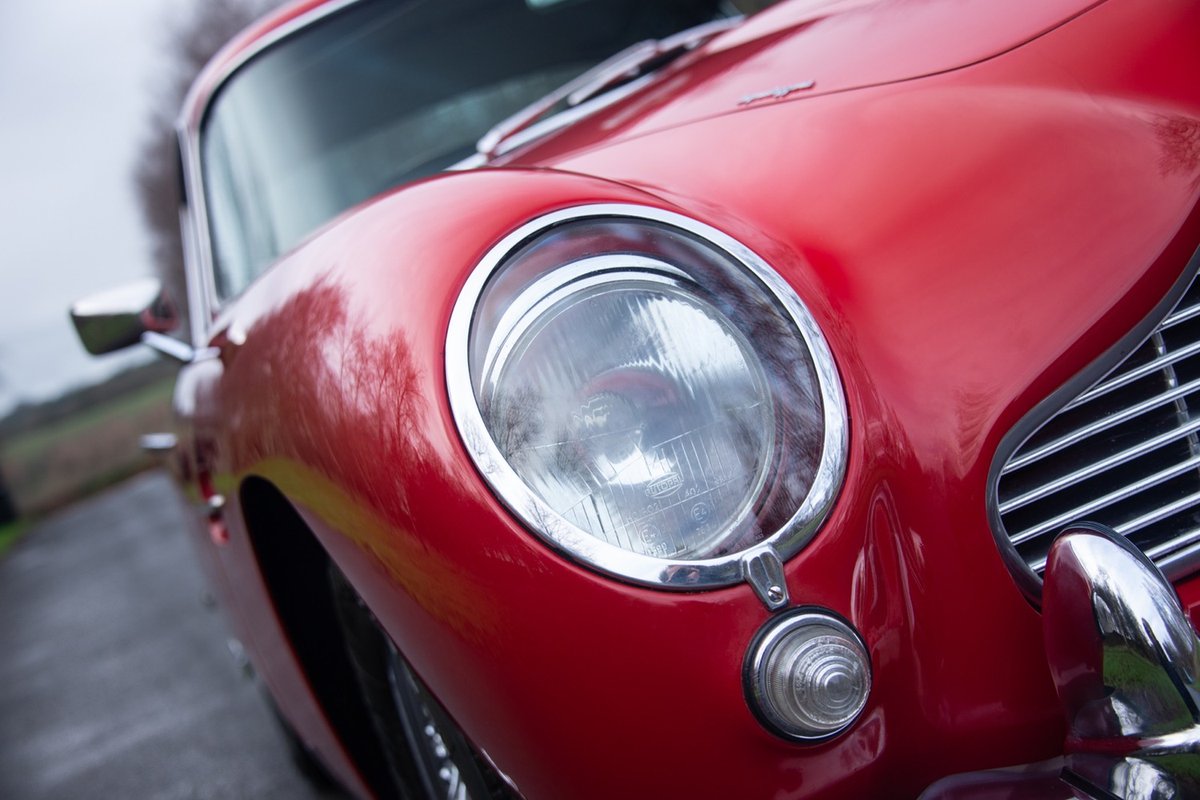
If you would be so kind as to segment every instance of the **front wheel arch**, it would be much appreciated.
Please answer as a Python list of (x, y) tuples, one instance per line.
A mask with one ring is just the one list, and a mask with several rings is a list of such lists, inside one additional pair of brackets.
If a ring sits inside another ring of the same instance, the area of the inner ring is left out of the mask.
[(358, 691), (356, 670), (349, 655), (328, 577), (332, 561), (318, 539), (291, 503), (271, 482), (254, 476), (243, 481), (238, 495), (244, 521), (260, 574), (281, 627), (315, 699), (367, 786), (380, 798), (397, 798), (383, 751), (370, 720), (370, 712)]

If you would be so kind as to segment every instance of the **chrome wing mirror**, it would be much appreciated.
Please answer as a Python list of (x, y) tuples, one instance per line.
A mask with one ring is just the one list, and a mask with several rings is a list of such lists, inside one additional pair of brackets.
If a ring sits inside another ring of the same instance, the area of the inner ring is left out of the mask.
[(174, 305), (157, 279), (148, 278), (91, 296), (75, 303), (69, 312), (78, 335), (86, 350), (93, 355), (109, 353), (141, 342), (174, 359), (185, 362), (193, 360), (195, 350), (185, 343), (165, 335), (178, 326), (179, 318)]

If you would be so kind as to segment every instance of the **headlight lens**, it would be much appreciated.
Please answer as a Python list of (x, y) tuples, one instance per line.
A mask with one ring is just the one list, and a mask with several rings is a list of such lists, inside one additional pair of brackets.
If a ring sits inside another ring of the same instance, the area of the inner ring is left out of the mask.
[(480, 400), (486, 423), (503, 456), (535, 494), (566, 519), (595, 538), (637, 553), (666, 558), (699, 558), (721, 548), (722, 540), (745, 517), (770, 465), (774, 425), (773, 405), (763, 369), (744, 337), (725, 317), (684, 287), (620, 272), (570, 287), (531, 310), (520, 333), (514, 331), (507, 355), (484, 380)]
[(676, 215), (634, 207), (608, 205), (559, 213), (526, 227), (498, 246), (472, 275), (455, 308), (448, 344), (448, 378), (453, 410), (473, 457), (498, 494), (535, 532), (593, 567), (639, 582), (689, 588), (730, 583), (742, 578), (738, 555), (766, 543), (787, 556), (811, 536), (826, 513), (840, 483), (845, 447), (845, 411), (832, 362), (812, 319), (786, 284), (751, 252), (716, 231)]

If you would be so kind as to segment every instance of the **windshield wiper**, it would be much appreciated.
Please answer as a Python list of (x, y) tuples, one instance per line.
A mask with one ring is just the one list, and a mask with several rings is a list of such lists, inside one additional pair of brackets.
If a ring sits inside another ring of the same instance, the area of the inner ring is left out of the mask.
[[(510, 149), (505, 147), (514, 136), (529, 129), (560, 105), (565, 105), (567, 110), (575, 108), (594, 98), (649, 75), (717, 35), (733, 28), (742, 22), (743, 17), (735, 16), (701, 24), (659, 40), (644, 40), (625, 49), (502, 121), (486, 132), (476, 145), (477, 158), (484, 163)], [(570, 123), (575, 117), (563, 118), (560, 125), (551, 125), (539, 131), (542, 135)], [(558, 114), (547, 119), (556, 119), (564, 114)]]

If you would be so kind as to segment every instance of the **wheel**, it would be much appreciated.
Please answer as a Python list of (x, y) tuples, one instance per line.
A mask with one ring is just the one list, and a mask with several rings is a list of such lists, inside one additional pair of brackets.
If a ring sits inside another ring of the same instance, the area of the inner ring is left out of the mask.
[(518, 795), (481, 755), (409, 665), (342, 573), (330, 564), (330, 583), (351, 661), (394, 782), (394, 793), (382, 792), (410, 800), (519, 800)]
[(415, 770), (416, 778), (425, 794), (418, 796), (451, 800), (489, 800), (512, 796), (496, 771), (486, 763), (389, 641), (388, 677), (394, 705)]

